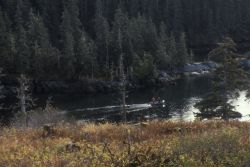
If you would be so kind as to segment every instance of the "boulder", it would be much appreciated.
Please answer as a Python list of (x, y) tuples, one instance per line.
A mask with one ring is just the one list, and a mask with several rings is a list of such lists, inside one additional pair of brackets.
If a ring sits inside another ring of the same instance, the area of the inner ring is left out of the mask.
[(209, 70), (213, 70), (219, 67), (218, 64), (212, 61), (210, 61), (202, 63), (211, 69)]
[(170, 76), (167, 72), (163, 71), (158, 71), (158, 77), (161, 78), (169, 78)]
[(241, 61), (240, 62), (240, 67), (241, 67), (246, 70), (250, 70), (250, 60), (243, 60)]
[(191, 64), (187, 64), (183, 67), (179, 69), (179, 72), (184, 73), (201, 73), (201, 74), (205, 71), (210, 71), (214, 70), (219, 66), (215, 63), (210, 61), (209, 62), (195, 63)]
[(162, 77), (157, 79), (159, 80), (158, 81), (160, 85), (165, 85), (170, 83), (168, 82), (172, 81), (168, 79), (170, 78), (166, 78)]

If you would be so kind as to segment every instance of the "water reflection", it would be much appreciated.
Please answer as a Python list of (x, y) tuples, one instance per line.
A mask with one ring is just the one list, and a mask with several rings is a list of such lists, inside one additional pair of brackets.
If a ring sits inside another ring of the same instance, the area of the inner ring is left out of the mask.
[[(137, 121), (143, 118), (150, 119), (167, 119), (176, 120), (193, 121), (195, 118), (194, 113), (199, 111), (194, 108), (194, 104), (198, 102), (204, 94), (205, 95), (209, 90), (211, 86), (210, 83), (211, 79), (202, 77), (200, 78), (188, 78), (184, 80), (179, 81), (176, 85), (171, 85), (165, 88), (157, 89), (146, 89), (138, 91), (128, 92), (127, 105), (128, 103), (127, 110), (128, 114), (127, 115), (129, 121)], [(119, 106), (120, 102), (120, 98), (118, 94), (111, 94), (107, 95), (83, 96), (80, 95), (74, 96), (55, 96), (54, 98), (56, 106), (65, 111), (67, 116), (72, 117), (79, 120), (94, 120), (98, 119), (102, 120), (105, 119), (109, 121), (118, 121), (118, 122), (122, 120), (121, 107)], [(245, 97), (246, 93), (242, 92), (239, 98), (232, 103), (236, 106), (237, 111), (241, 112), (244, 117), (240, 120), (248, 121), (250, 120), (249, 113), (250, 104)], [(160, 97), (166, 101), (166, 107), (152, 107), (148, 104), (153, 96)]]
[(244, 92), (241, 92), (239, 98), (236, 100), (234, 100), (233, 105), (236, 106), (236, 110), (240, 112), (243, 116), (241, 119), (243, 121), (250, 121), (250, 103), (249, 99), (246, 98), (246, 94), (248, 93)]

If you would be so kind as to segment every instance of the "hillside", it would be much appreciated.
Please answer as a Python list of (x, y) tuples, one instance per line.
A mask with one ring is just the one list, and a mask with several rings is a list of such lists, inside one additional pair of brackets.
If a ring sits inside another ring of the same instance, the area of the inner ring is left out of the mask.
[[(0, 0), (0, 67), (5, 69), (5, 73), (18, 74), (23, 73), (37, 79), (61, 79), (98, 78), (113, 80), (118, 77), (119, 67), (122, 61), (125, 71), (128, 76), (143, 79), (152, 73), (152, 63), (156, 69), (169, 69), (193, 61), (194, 53), (198, 53), (197, 50), (201, 50), (204, 55), (213, 48), (218, 41), (225, 36), (229, 36), (239, 43), (239, 48), (247, 48), (247, 44), (250, 39), (250, 16), (250, 2), (243, 0), (223, 0), (219, 1), (213, 0), (205, 0), (201, 1), (193, 0), (111, 0), (67, 0), (63, 1), (59, 0), (17, 0), (13, 1)], [(199, 58), (200, 61), (205, 58)]]
[(196, 167), (205, 166), (209, 167), (214, 166), (226, 167), (231, 166), (243, 167), (249, 165), (250, 157), (249, 150), (250, 152), (249, 132), (250, 124), (245, 122), (239, 122), (235, 121), (229, 122), (215, 121), (201, 122), (185, 123), (162, 121), (154, 121), (136, 125), (110, 124), (85, 124), (81, 125), (67, 124), (58, 125), (54, 127), (45, 125), (44, 129), (28, 129), (24, 130), (12, 128), (2, 128), (0, 134), (0, 166), (39, 166), (43, 167), (76, 166), (125, 166), (129, 167), (138, 166), (175, 166)]

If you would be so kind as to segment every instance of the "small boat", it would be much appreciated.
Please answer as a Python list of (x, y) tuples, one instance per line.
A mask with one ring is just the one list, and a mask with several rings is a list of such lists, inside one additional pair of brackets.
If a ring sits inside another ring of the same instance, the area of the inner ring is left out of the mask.
[(161, 100), (159, 101), (153, 101), (149, 103), (152, 107), (164, 107), (165, 105), (165, 100)]

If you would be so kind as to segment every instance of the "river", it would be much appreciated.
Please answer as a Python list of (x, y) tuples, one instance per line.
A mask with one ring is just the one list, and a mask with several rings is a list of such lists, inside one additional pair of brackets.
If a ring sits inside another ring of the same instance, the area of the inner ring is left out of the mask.
[[(194, 113), (199, 111), (194, 108), (194, 104), (200, 100), (203, 95), (210, 91), (211, 83), (209, 78), (205, 77), (199, 77), (197, 78), (188, 78), (178, 81), (176, 85), (170, 85), (164, 88), (146, 89), (128, 92), (126, 101), (127, 107), (127, 121), (137, 121), (143, 119), (161, 119), (176, 120), (193, 121), (195, 117)], [(113, 122), (118, 122), (122, 121), (122, 117), (120, 103), (120, 94), (114, 94), (84, 95), (77, 95), (54, 95), (53, 98), (54, 104), (66, 117), (78, 120), (84, 120), (89, 121), (98, 120), (100, 121), (105, 120)], [(237, 109), (243, 116), (241, 120), (248, 121), (250, 120), (249, 113), (250, 115), (250, 102), (245, 99), (245, 92), (241, 92), (239, 98), (233, 102)], [(166, 105), (163, 107), (159, 107), (155, 108), (150, 106), (149, 103), (153, 97), (160, 97), (166, 101)]]

